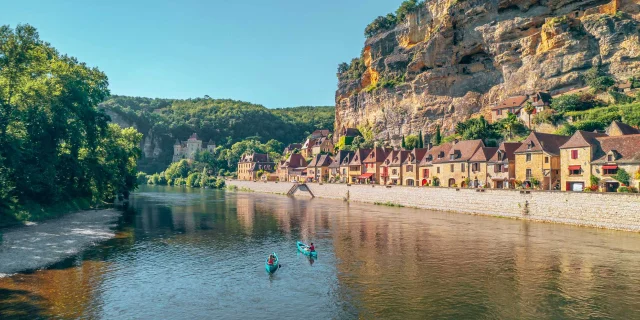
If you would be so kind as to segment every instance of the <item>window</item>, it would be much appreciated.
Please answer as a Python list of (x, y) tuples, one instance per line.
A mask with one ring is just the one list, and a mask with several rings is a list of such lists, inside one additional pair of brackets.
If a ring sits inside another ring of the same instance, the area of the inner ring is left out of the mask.
[(526, 178), (529, 179), (532, 177), (532, 169), (526, 169)]
[(498, 161), (502, 161), (502, 156), (503, 158), (502, 152), (498, 152), (497, 156), (498, 160)]
[(461, 165), (461, 172), (465, 172), (465, 165), (463, 162)]
[(502, 114), (502, 110), (498, 109), (497, 111), (496, 109), (496, 115), (501, 115)]
[(454, 164), (451, 164), (450, 167), (450, 172), (454, 172)]
[(423, 169), (423, 176), (424, 178), (428, 178), (429, 176), (429, 169)]
[(406, 168), (407, 172), (413, 172), (413, 167), (412, 165), (408, 165)]
[(607, 157), (607, 161), (609, 161), (609, 162), (613, 161), (613, 155), (608, 155)]
[(437, 173), (440, 174), (440, 167), (437, 167)]
[(533, 148), (534, 144), (531, 140), (527, 145), (527, 149), (529, 150)]
[(532, 158), (531, 154), (527, 153), (529, 154), (526, 154), (526, 162), (530, 162)]
[(578, 159), (578, 150), (571, 150), (571, 159)]
[(450, 155), (450, 160), (455, 160), (455, 155)]
[(502, 172), (502, 165), (498, 164), (499, 165), (495, 165), (494, 169), (494, 173), (495, 172), (497, 173)]
[(548, 164), (549, 162), (549, 157), (545, 157), (545, 163)]
[(480, 171), (480, 168), (479, 163), (473, 163), (472, 166), (472, 170), (473, 172)]
[(392, 172), (393, 175), (397, 175), (397, 169), (393, 169)]
[(575, 169), (573, 170), (569, 170), (569, 174), (572, 175), (580, 175), (581, 173), (581, 169)]
[(613, 175), (617, 174), (618, 169), (617, 168), (615, 169), (603, 169), (603, 174), (606, 175)]

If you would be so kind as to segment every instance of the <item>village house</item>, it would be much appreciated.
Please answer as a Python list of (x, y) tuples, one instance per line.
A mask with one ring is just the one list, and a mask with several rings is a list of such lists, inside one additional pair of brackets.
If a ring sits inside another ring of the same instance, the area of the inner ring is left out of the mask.
[(402, 180), (402, 184), (406, 186), (419, 186), (419, 170), (418, 166), (420, 162), (424, 157), (428, 150), (424, 148), (416, 148), (411, 150), (407, 156), (404, 160), (402, 164), (401, 170)]
[(343, 126), (339, 131), (338, 129), (336, 142), (337, 141), (343, 146), (349, 146), (353, 142), (354, 138), (358, 136), (362, 136), (360, 131), (356, 128), (351, 128), (345, 127)]
[(334, 150), (334, 145), (332, 141), (332, 140), (327, 137), (321, 137), (316, 139), (313, 145), (312, 150), (312, 155), (314, 156), (322, 153), (327, 154), (332, 154)]
[(560, 187), (561, 180), (560, 171), (561, 167), (560, 162), (560, 146), (568, 141), (571, 137), (534, 132), (533, 131), (515, 152), (516, 162), (516, 181), (522, 182), (525, 186), (532, 187), (539, 187), (545, 190), (549, 190)]
[(561, 187), (562, 191), (581, 191), (590, 186), (590, 179), (592, 172), (591, 163), (598, 149), (598, 143), (597, 138), (608, 136), (603, 133), (598, 133), (582, 131), (576, 131), (569, 140), (560, 147), (561, 180), (562, 182)]
[(315, 146), (317, 139), (313, 138), (309, 138), (302, 144), (302, 148), (300, 150), (300, 154), (306, 159), (311, 158), (313, 155), (313, 147)]
[(498, 149), (497, 147), (480, 147), (469, 160), (469, 187), (478, 188), (478, 187), (485, 188), (491, 188), (493, 185), (491, 180), (492, 176), (489, 170), (489, 160), (497, 153)]
[(380, 147), (376, 147), (370, 151), (368, 155), (363, 162), (364, 168), (363, 173), (360, 178), (371, 183), (378, 183), (380, 178), (381, 170), (381, 166), (387, 156), (387, 152), (391, 151)]
[(307, 166), (307, 181), (314, 182), (324, 182), (328, 181), (329, 177), (329, 166), (333, 161), (329, 154), (319, 154), (315, 155), (311, 162)]
[(172, 162), (177, 162), (183, 159), (194, 160), (196, 155), (200, 152), (205, 150), (213, 154), (215, 151), (216, 146), (214, 142), (210, 139), (206, 146), (203, 148), (202, 140), (199, 139), (196, 133), (193, 133), (191, 137), (186, 141), (181, 141), (177, 139), (174, 145), (174, 151), (172, 159)]
[(259, 179), (261, 173), (270, 173), (274, 172), (275, 167), (275, 163), (269, 160), (268, 154), (251, 153), (253, 154), (246, 154), (242, 156), (238, 164), (237, 173), (239, 181), (240, 180), (254, 181)]
[(350, 170), (350, 165), (349, 165), (351, 161), (355, 156), (355, 152), (353, 151), (348, 151), (341, 162), (340, 163), (340, 168), (339, 166), (340, 174), (340, 182), (343, 183), (351, 183)]
[(432, 147), (428, 150), (423, 158), (419, 163), (419, 177), (421, 186), (434, 186), (435, 179), (441, 183), (440, 177), (441, 175), (440, 168), (433, 165), (434, 160), (444, 159), (451, 149), (452, 143), (444, 143), (443, 145), (437, 146)]
[(344, 172), (342, 171), (341, 164), (348, 158), (353, 156), (353, 151), (339, 150), (333, 158), (333, 162), (329, 166), (329, 181), (336, 182), (345, 182), (343, 178), (347, 177), (348, 165), (344, 168)]
[(286, 147), (285, 148), (283, 152), (283, 155), (287, 155), (291, 154), (296, 150), (300, 151), (302, 148), (302, 144), (298, 143), (292, 143), (294, 144), (290, 144)]
[(606, 134), (609, 136), (620, 136), (625, 135), (640, 134), (640, 130), (629, 125), (618, 121), (613, 121), (611, 125), (606, 129)]
[(278, 167), (277, 174), (279, 181), (285, 182), (296, 181), (304, 181), (306, 174), (307, 163), (303, 156), (297, 153), (292, 153), (286, 160), (282, 160)]
[[(492, 115), (492, 124), (502, 119), (507, 117), (509, 113), (513, 113), (515, 115), (527, 126), (529, 126), (531, 122), (531, 118), (538, 113), (548, 109), (551, 104), (552, 96), (547, 92), (537, 92), (531, 95), (522, 95), (510, 97), (502, 101), (491, 109)], [(530, 116), (524, 109), (527, 103), (531, 103), (534, 108)]]
[(482, 140), (473, 140), (459, 141), (455, 140), (452, 144), (448, 154), (444, 158), (440, 158), (433, 160), (433, 164), (436, 168), (437, 171), (441, 172), (441, 186), (454, 187), (460, 187), (464, 188), (468, 186), (467, 181), (469, 174), (468, 162), (478, 149), (484, 147)]
[(330, 130), (326, 129), (321, 129), (313, 131), (310, 137), (312, 139), (327, 138), (330, 134)]
[(406, 150), (394, 150), (389, 153), (384, 161), (381, 165), (382, 173), (381, 172), (380, 184), (387, 185), (402, 185), (402, 165), (404, 161), (410, 152)]
[(520, 142), (502, 142), (493, 156), (489, 159), (487, 170), (491, 177), (492, 184), (491, 188), (502, 189), (515, 188), (515, 156), (514, 152), (522, 145)]
[(502, 101), (495, 106), (491, 108), (492, 124), (496, 122), (507, 117), (509, 113), (517, 114), (522, 107), (524, 106), (528, 99), (528, 96), (524, 95), (518, 96), (510, 97)]
[(627, 135), (610, 137), (604, 137), (596, 138), (599, 144), (593, 160), (591, 164), (593, 175), (600, 179), (601, 190), (605, 192), (616, 192), (623, 184), (613, 177), (623, 168), (629, 175), (630, 179), (628, 186), (640, 189), (640, 134)]
[(363, 183), (365, 179), (360, 177), (365, 173), (364, 169), (364, 164), (363, 162), (371, 151), (371, 149), (359, 149), (354, 152), (354, 155), (349, 164), (349, 183)]

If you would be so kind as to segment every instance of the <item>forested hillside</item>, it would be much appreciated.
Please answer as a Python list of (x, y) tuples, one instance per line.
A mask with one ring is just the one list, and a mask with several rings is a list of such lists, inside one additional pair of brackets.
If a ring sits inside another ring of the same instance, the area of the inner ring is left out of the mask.
[[(304, 107), (269, 109), (263, 106), (241, 101), (226, 99), (213, 99), (208, 97), (182, 100), (172, 99), (156, 99), (122, 96), (112, 96), (100, 105), (111, 115), (113, 121), (124, 127), (132, 125), (145, 135), (143, 146), (143, 157), (139, 163), (140, 171), (157, 172), (164, 170), (170, 162), (173, 152), (173, 145), (176, 139), (185, 140), (195, 132), (206, 144), (210, 139), (223, 149), (230, 149), (235, 143), (246, 140), (253, 140), (262, 144), (274, 139), (282, 144), (298, 142), (316, 129), (324, 128), (331, 129), (334, 125), (334, 107)], [(222, 159), (232, 163), (235, 159)]]

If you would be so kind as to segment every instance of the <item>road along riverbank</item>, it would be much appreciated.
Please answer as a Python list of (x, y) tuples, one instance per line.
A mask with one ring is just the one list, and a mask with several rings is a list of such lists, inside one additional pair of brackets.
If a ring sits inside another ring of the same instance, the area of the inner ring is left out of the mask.
[[(640, 194), (564, 192), (491, 189), (472, 189), (429, 187), (416, 187), (368, 185), (324, 184), (311, 183), (306, 185), (313, 196), (323, 198), (426, 209), (529, 220), (629, 231), (640, 232)], [(295, 189), (293, 183), (228, 180), (227, 185), (236, 187), (241, 190), (285, 195)], [(298, 190), (293, 193), (294, 196), (310, 196), (309, 192)]]
[(66, 215), (62, 217), (31, 225), (9, 228), (0, 230), (2, 234), (2, 241), (0, 241), (0, 278), (18, 272), (40, 269), (51, 265), (75, 254), (94, 244), (111, 238), (115, 236), (114, 228), (122, 212), (112, 209), (96, 210), (82, 211)]

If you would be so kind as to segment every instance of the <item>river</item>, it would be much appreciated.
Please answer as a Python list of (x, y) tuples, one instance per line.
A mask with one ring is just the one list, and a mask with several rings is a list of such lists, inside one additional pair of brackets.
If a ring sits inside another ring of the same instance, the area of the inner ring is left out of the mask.
[[(0, 279), (0, 319), (78, 319), (394, 319), (640, 319), (640, 234), (403, 208), (397, 208), (319, 199), (291, 198), (283, 196), (209, 190), (154, 187), (145, 187), (135, 193), (116, 227), (116, 237), (45, 269)], [(297, 253), (295, 243), (299, 239), (314, 242), (320, 257), (315, 261)], [(282, 268), (270, 277), (264, 270), (264, 260), (271, 251), (278, 254)]]

